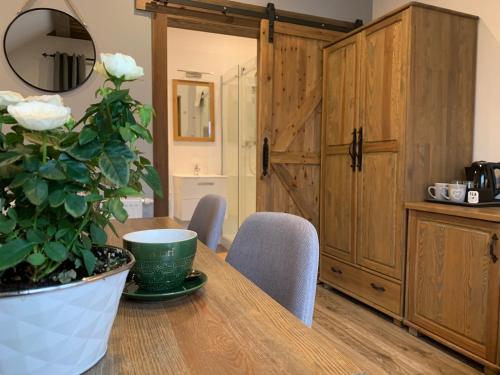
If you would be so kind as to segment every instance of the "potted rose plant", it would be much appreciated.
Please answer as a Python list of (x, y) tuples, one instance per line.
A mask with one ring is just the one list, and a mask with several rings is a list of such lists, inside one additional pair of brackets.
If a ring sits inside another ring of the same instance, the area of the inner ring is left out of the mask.
[(88, 108), (82, 119), (74, 121), (58, 95), (22, 98), (18, 93), (0, 92), (0, 123), (3, 127), (0, 137), (0, 319), (0, 374), (19, 373), (70, 374), (83, 372), (97, 362), (105, 353), (108, 339), (128, 271), (134, 263), (133, 256), (125, 250), (107, 246), (107, 226), (113, 231), (113, 219), (123, 222), (128, 218), (121, 199), (142, 194), (142, 183), (149, 185), (158, 196), (162, 194), (158, 173), (136, 147), (137, 140), (153, 141), (148, 126), (153, 114), (152, 108), (133, 99), (123, 85), (142, 76), (143, 72), (131, 57), (119, 54), (102, 54), (96, 70), (106, 78), (103, 85), (96, 94), (101, 100)]

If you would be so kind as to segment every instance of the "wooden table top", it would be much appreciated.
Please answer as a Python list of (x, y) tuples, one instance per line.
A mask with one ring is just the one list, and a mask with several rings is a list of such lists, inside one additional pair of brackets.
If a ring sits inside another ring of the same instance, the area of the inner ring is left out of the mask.
[[(214, 375), (237, 374), (361, 374), (360, 369), (348, 358), (337, 350), (332, 342), (312, 329), (308, 328), (292, 314), (205, 246), (199, 242), (194, 266), (208, 275), (208, 283), (194, 294), (175, 300), (160, 302), (138, 302), (122, 299), (112, 331), (107, 354), (88, 374), (207, 374)], [(124, 224), (115, 224), (120, 235), (136, 230), (179, 227), (173, 220), (166, 218), (130, 219)], [(121, 239), (111, 235), (109, 243), (121, 247)]]

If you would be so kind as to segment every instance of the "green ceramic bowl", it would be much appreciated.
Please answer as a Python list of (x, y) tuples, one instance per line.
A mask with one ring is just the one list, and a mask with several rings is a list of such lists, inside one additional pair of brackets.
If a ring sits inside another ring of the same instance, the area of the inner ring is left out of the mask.
[(170, 291), (180, 286), (188, 274), (191, 270), (197, 246), (197, 233), (192, 231), (181, 229), (154, 229), (128, 233), (123, 238), (124, 247), (128, 250), (132, 252), (136, 260), (135, 265), (132, 270), (136, 282), (143, 291), (158, 292)]

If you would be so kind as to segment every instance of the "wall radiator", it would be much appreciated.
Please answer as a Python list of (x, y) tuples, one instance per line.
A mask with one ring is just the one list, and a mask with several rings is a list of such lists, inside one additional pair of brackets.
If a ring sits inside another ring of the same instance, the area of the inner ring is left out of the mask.
[(153, 204), (153, 199), (149, 198), (127, 198), (121, 200), (124, 204), (124, 208), (127, 212), (129, 218), (140, 218), (144, 217), (144, 206)]

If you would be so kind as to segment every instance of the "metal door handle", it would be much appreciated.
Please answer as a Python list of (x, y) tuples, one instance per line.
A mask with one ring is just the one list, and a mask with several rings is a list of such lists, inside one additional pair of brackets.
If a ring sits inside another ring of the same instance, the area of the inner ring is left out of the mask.
[(357, 144), (357, 129), (354, 129), (352, 133), (352, 141), (349, 147), (349, 154), (351, 157), (351, 165), (352, 171), (355, 171), (356, 169), (356, 160), (357, 154), (356, 150)]
[(370, 284), (372, 288), (379, 292), (385, 292), (385, 288), (383, 286), (379, 286), (374, 283), (372, 283)]
[(262, 176), (264, 177), (268, 175), (269, 163), (269, 148), (268, 139), (269, 138), (265, 137), (264, 140), (262, 152)]
[(197, 184), (197, 185), (202, 186), (210, 186), (214, 185), (214, 182), (200, 182), (198, 183)]
[(496, 244), (498, 240), (498, 237), (496, 233), (494, 233), (491, 238), (490, 240), (489, 247), (489, 254), (491, 259), (493, 263), (496, 263), (498, 259), (497, 255), (495, 254), (495, 250)]
[(358, 150), (357, 153), (357, 161), (358, 171), (362, 171), (363, 153), (363, 129), (362, 126), (359, 130)]
[(331, 267), (331, 271), (335, 273), (341, 274), (343, 273), (342, 270), (338, 269), (334, 267)]

